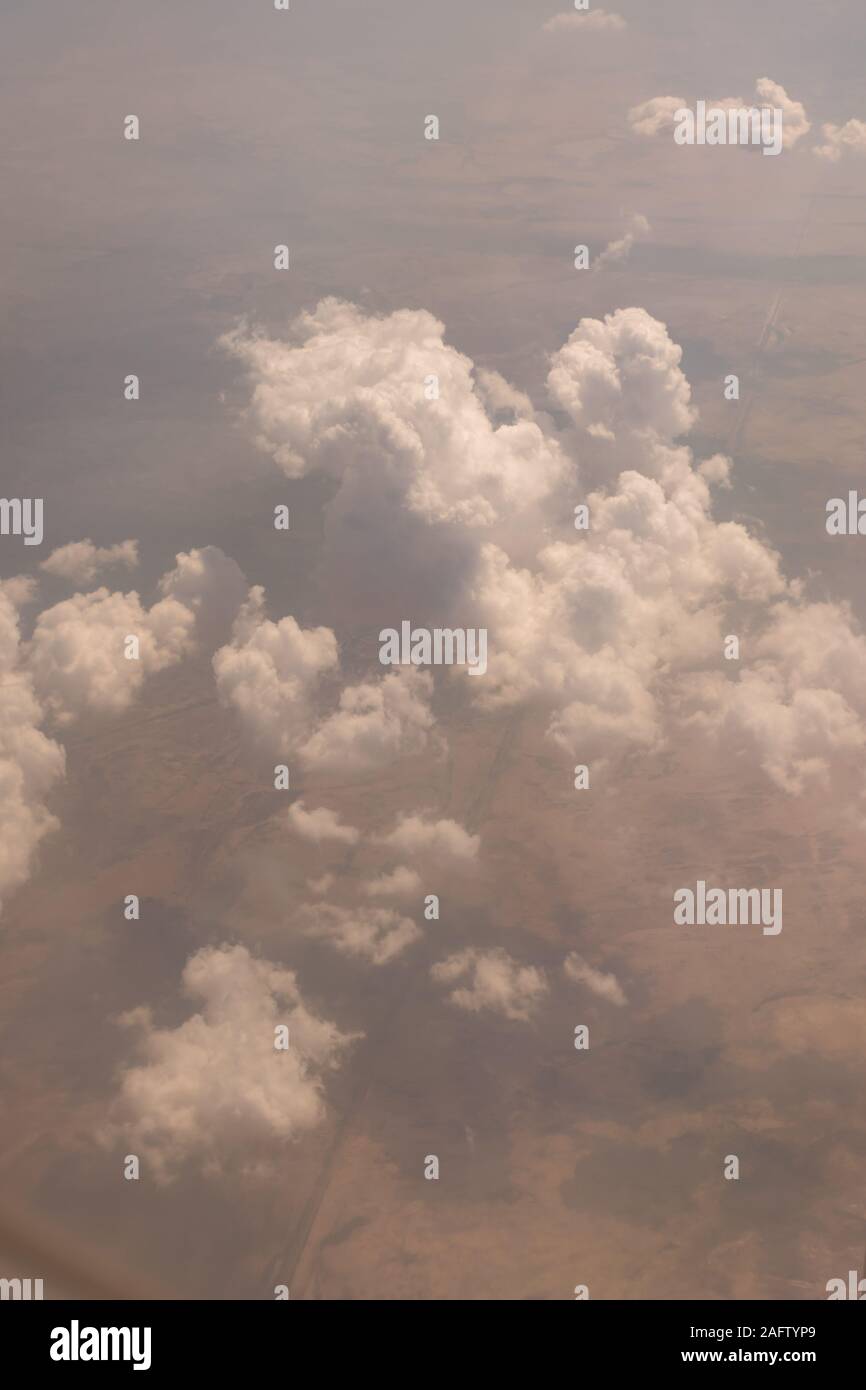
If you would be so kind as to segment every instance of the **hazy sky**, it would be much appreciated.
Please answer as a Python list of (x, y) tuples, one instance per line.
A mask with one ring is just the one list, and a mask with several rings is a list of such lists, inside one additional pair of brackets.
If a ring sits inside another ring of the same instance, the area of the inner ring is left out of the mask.
[[(0, 939), (6, 962), (0, 998), (0, 1163), (5, 1205), (22, 1207), (24, 1234), (0, 1213), (0, 1275), (46, 1276), (48, 1297), (91, 1277), (122, 1296), (145, 1284), (173, 1297), (357, 1299), (568, 1299), (584, 1284), (593, 1298), (815, 1298), (862, 1261), (866, 1217), (862, 903), (866, 658), (859, 536), (828, 536), (825, 504), (861, 486), (866, 348), (866, 13), (857, 2), (617, 0), (582, 15), (556, 0), (293, 2), (74, 0), (55, 8), (0, 0), (2, 175), (0, 399), (4, 496), (44, 499), (43, 543), (0, 535)], [(792, 142), (774, 159), (756, 149), (677, 146), (663, 99), (752, 102), (767, 78)], [(487, 672), (392, 671), (377, 660), (380, 630), (404, 621), (488, 632)], [(782, 891), (784, 927), (675, 925), (673, 893), (697, 885)]]

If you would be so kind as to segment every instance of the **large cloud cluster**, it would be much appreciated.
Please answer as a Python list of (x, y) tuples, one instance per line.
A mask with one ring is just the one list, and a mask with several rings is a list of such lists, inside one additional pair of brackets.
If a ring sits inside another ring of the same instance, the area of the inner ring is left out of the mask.
[[(660, 749), (676, 729), (693, 725), (751, 751), (778, 785), (794, 792), (861, 746), (866, 728), (866, 699), (847, 673), (859, 669), (864, 640), (845, 606), (829, 604), (819, 612), (781, 572), (778, 554), (744, 524), (714, 517), (714, 491), (729, 486), (730, 461), (720, 456), (698, 461), (685, 441), (697, 418), (678, 348), (664, 325), (638, 307), (620, 309), (601, 320), (584, 319), (550, 361), (547, 392), (565, 427), (558, 428), (496, 373), (481, 372), (443, 341), (441, 325), (424, 313), (406, 311), (379, 318), (329, 299), (295, 324), (286, 344), (241, 329), (228, 340), (252, 378), (251, 413), (262, 443), (293, 477), (319, 467), (339, 474), (341, 489), (361, 473), (372, 502), (364, 545), (398, 565), (390, 580), (398, 594), (409, 589), (418, 525), (428, 532), (439, 560), (430, 575), (429, 601), (441, 621), (488, 627), (488, 668), (471, 693), (486, 708), (531, 701), (546, 712), (547, 733), (576, 757), (603, 759), (629, 748)], [(336, 712), (308, 731), (310, 764), (353, 766), (357, 748), (369, 748), (367, 762), (418, 748), (430, 733), (428, 675), (403, 672), (398, 717), (389, 710), (388, 678), (345, 691)], [(770, 79), (759, 80), (758, 97), (784, 107), (791, 142), (804, 132), (805, 116)], [(446, 519), (451, 539), (459, 535), (461, 566), (451, 566), (439, 544)], [(724, 660), (724, 641), (731, 632), (742, 641), (739, 664)], [(588, 530), (567, 526), (576, 502), (589, 508)], [(422, 384), (433, 375), (440, 381), (439, 399), (427, 400)], [(518, 502), (527, 509), (515, 527), (508, 508)], [(507, 413), (517, 424), (493, 423)]]
[(473, 386), (471, 361), (443, 341), (444, 326), (425, 310), (402, 310), (385, 317), (368, 316), (352, 304), (328, 298), (296, 320), (289, 342), (240, 329), (225, 337), (222, 344), (244, 364), (252, 381), (251, 419), (259, 441), (289, 477), (299, 478), (317, 466), (351, 483), (347, 475), (357, 475), (375, 499), (387, 492), (428, 522), (451, 522), (488, 527), (509, 508), (522, 507), (544, 494), (565, 466), (556, 444), (531, 420), (493, 427)]
[(222, 343), (244, 366), (251, 390), (247, 417), (259, 444), (291, 479), (318, 470), (332, 481), (332, 494), (325, 508), (321, 569), (332, 602), (346, 621), (395, 623), (406, 617), (435, 620), (439, 604), (457, 602), (476, 559), (479, 533), (493, 535), (500, 528), (532, 528), (535, 509), (573, 469), (554, 438), (494, 372), (475, 381), (472, 361), (444, 341), (444, 326), (425, 310), (402, 310), (380, 318), (333, 298), (293, 322), (285, 342), (244, 327), (227, 336)]
[(491, 634), (488, 667), (480, 698), (495, 706), (533, 697), (551, 706), (549, 733), (572, 751), (603, 758), (627, 744), (656, 748), (665, 739), (665, 687), (674, 669), (706, 663), (718, 665), (722, 651), (724, 605), (733, 601), (766, 602), (786, 589), (775, 555), (741, 525), (713, 521), (711, 484), (726, 482), (728, 462), (716, 458), (701, 470), (678, 440), (695, 422), (688, 383), (680, 367), (681, 353), (662, 325), (641, 309), (625, 309), (599, 320), (584, 320), (552, 360), (548, 380), (551, 396), (572, 420), (587, 469), (602, 486), (588, 494), (589, 530), (541, 548), (533, 569), (516, 567), (500, 547), (484, 546), (473, 594)]

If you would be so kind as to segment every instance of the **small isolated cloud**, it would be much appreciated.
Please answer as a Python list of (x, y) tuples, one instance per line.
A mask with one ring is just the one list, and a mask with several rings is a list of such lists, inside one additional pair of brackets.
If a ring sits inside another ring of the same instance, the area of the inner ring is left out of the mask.
[(310, 811), (306, 810), (303, 800), (299, 800), (291, 804), (288, 813), (288, 818), (291, 829), (302, 838), (317, 844), (329, 842), (353, 845), (357, 843), (361, 833), (353, 827), (341, 823), (337, 814), (326, 807), (320, 807)]
[(457, 822), (451, 819), (431, 820), (418, 815), (404, 815), (399, 820), (394, 830), (383, 838), (383, 843), (404, 857), (421, 857), (442, 860), (462, 861), (468, 863), (477, 859), (480, 843), (480, 835), (471, 835)]
[(370, 897), (407, 897), (421, 892), (422, 882), (420, 876), (414, 869), (400, 865), (390, 872), (367, 882), (363, 886), (363, 891)]
[(449, 985), (463, 979), (466, 983), (451, 991), (450, 1001), (458, 1007), (472, 1012), (493, 1011), (515, 1021), (528, 1021), (533, 1010), (549, 989), (543, 971), (531, 966), (522, 966), (501, 948), (486, 950), (468, 948), (431, 967), (431, 976), (437, 983)]
[(576, 983), (584, 985), (598, 996), (617, 1006), (624, 1006), (628, 1003), (625, 993), (613, 974), (602, 972), (592, 967), (577, 952), (571, 952), (564, 961), (563, 968), (566, 977)]
[(651, 226), (647, 218), (641, 214), (634, 214), (631, 219), (629, 227), (625, 234), (620, 238), (609, 243), (599, 255), (593, 261), (592, 270), (597, 271), (607, 265), (618, 263), (626, 259), (636, 241), (648, 235), (651, 231)]
[(826, 143), (815, 147), (814, 154), (830, 162), (838, 162), (846, 151), (861, 155), (866, 154), (866, 122), (852, 118), (842, 126), (827, 123), (822, 126), (822, 133)]
[(308, 935), (327, 942), (342, 954), (367, 959), (377, 966), (387, 964), (422, 936), (420, 928), (411, 920), (392, 909), (373, 907), (351, 908), (322, 903), (306, 905), (299, 910), (299, 919)]
[(135, 568), (139, 561), (137, 540), (129, 540), (107, 547), (98, 547), (89, 539), (77, 542), (72, 542), (54, 550), (40, 567), (45, 573), (79, 584), (90, 584), (103, 570), (123, 565), (129, 569)]
[(621, 30), (627, 27), (626, 20), (616, 13), (594, 8), (594, 9), (557, 14), (546, 21), (543, 27), (546, 32), (579, 31), (583, 32), (614, 31)]
[[(118, 1020), (136, 1034), (143, 1061), (122, 1071), (119, 1090), (103, 1140), (112, 1143), (121, 1138), (130, 1151), (140, 1154), (158, 1182), (171, 1178), (183, 1161), (195, 1159), (206, 1172), (217, 1173), (230, 1169), (252, 1174), (268, 1168), (275, 1146), (294, 1139), (318, 1125), (325, 1115), (322, 1088), (324, 1073), (339, 1066), (345, 1050), (358, 1035), (349, 1036), (308, 1010), (298, 989), (294, 973), (264, 960), (255, 959), (243, 946), (204, 947), (189, 959), (183, 973), (184, 991), (201, 1009), (176, 1028), (158, 1028), (148, 1008), (137, 1008)], [(289, 1049), (274, 1048), (276, 1025), (289, 1027)]]

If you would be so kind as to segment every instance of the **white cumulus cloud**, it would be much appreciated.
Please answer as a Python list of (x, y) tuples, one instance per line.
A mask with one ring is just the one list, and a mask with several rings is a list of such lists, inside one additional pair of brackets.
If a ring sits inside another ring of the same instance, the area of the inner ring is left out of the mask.
[[(328, 1071), (337, 1067), (353, 1038), (306, 1008), (293, 972), (252, 956), (244, 946), (224, 946), (203, 948), (190, 958), (183, 972), (183, 991), (200, 1007), (176, 1028), (160, 1028), (147, 1008), (134, 1009), (120, 1020), (135, 1034), (141, 1060), (123, 1069), (105, 1140), (115, 1142), (120, 1138), (161, 1181), (169, 1180), (187, 1160), (209, 1172), (257, 1173), (268, 1167), (280, 1146), (317, 1126), (324, 1119), (323, 1080)], [(275, 1049), (275, 1028), (280, 1024), (289, 1027), (289, 1049)]]
[(378, 966), (388, 964), (422, 936), (422, 932), (413, 920), (389, 908), (369, 907), (349, 907), (331, 904), (305, 904), (299, 911), (299, 919), (308, 935), (327, 942), (342, 954), (366, 959)]
[(77, 584), (89, 584), (104, 570), (120, 565), (130, 569), (138, 565), (138, 541), (129, 540), (107, 547), (98, 547), (89, 539), (77, 542), (72, 542), (54, 550), (39, 568), (56, 577), (63, 578)]
[(469, 834), (458, 822), (448, 818), (434, 819), (415, 814), (404, 814), (399, 818), (395, 828), (383, 837), (383, 843), (403, 857), (417, 857), (456, 861), (471, 862), (477, 858), (480, 845), (480, 836)]
[(832, 163), (838, 162), (846, 151), (856, 154), (866, 154), (866, 122), (853, 118), (841, 126), (826, 122), (822, 127), (822, 134), (826, 143), (815, 147), (814, 154)]
[(37, 850), (44, 836), (57, 827), (57, 821), (47, 808), (46, 798), (65, 770), (64, 750), (40, 730), (43, 710), (34, 693), (31, 678), (21, 667), (18, 605), (32, 595), (32, 585), (26, 582), (8, 581), (0, 586), (0, 909), (7, 896), (25, 883), (31, 875)]
[(458, 1007), (471, 1012), (492, 1011), (516, 1021), (527, 1021), (548, 990), (545, 974), (534, 966), (522, 966), (500, 947), (487, 950), (467, 948), (452, 955), (432, 967), (431, 976), (436, 983), (450, 985), (465, 981), (450, 992), (449, 999)]

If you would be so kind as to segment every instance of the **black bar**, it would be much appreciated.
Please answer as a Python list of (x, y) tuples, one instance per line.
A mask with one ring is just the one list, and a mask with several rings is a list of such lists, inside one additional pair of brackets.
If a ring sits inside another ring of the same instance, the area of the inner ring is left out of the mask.
[[(391, 1360), (389, 1379), (414, 1380), (419, 1371), (426, 1379), (438, 1364), (451, 1379), (465, 1363), (484, 1365), (484, 1381), (497, 1362), (513, 1374), (524, 1363), (536, 1362), (534, 1380), (553, 1374), (553, 1359), (565, 1356), (572, 1373), (640, 1371), (648, 1376), (677, 1369), (801, 1366), (821, 1375), (856, 1366), (866, 1330), (863, 1315), (834, 1301), (690, 1303), (614, 1301), (582, 1301), (538, 1324), (538, 1314), (512, 1312), (504, 1329), (492, 1304), (483, 1303), (427, 1305), (420, 1325), (413, 1323), (418, 1313), (402, 1303), (396, 1320), (387, 1304), (378, 1315), (369, 1302), (343, 1303), (324, 1309), (313, 1302), (287, 1300), (270, 1302), (5, 1302), (0, 1308), (4, 1364), (14, 1357), (23, 1371), (49, 1372), (53, 1377), (135, 1374), (134, 1362), (141, 1363), (139, 1375), (158, 1380), (182, 1372), (257, 1375), (270, 1365), (289, 1376), (310, 1375), (303, 1365), (326, 1354), (330, 1367), (313, 1372), (333, 1378), (343, 1348), (353, 1375), (367, 1374)], [(118, 1338), (94, 1336), (92, 1329), (118, 1329)], [(54, 1352), (79, 1353), (79, 1360), (52, 1359)], [(83, 1359), (94, 1348), (109, 1359)], [(110, 1359), (115, 1348), (128, 1359)]]

